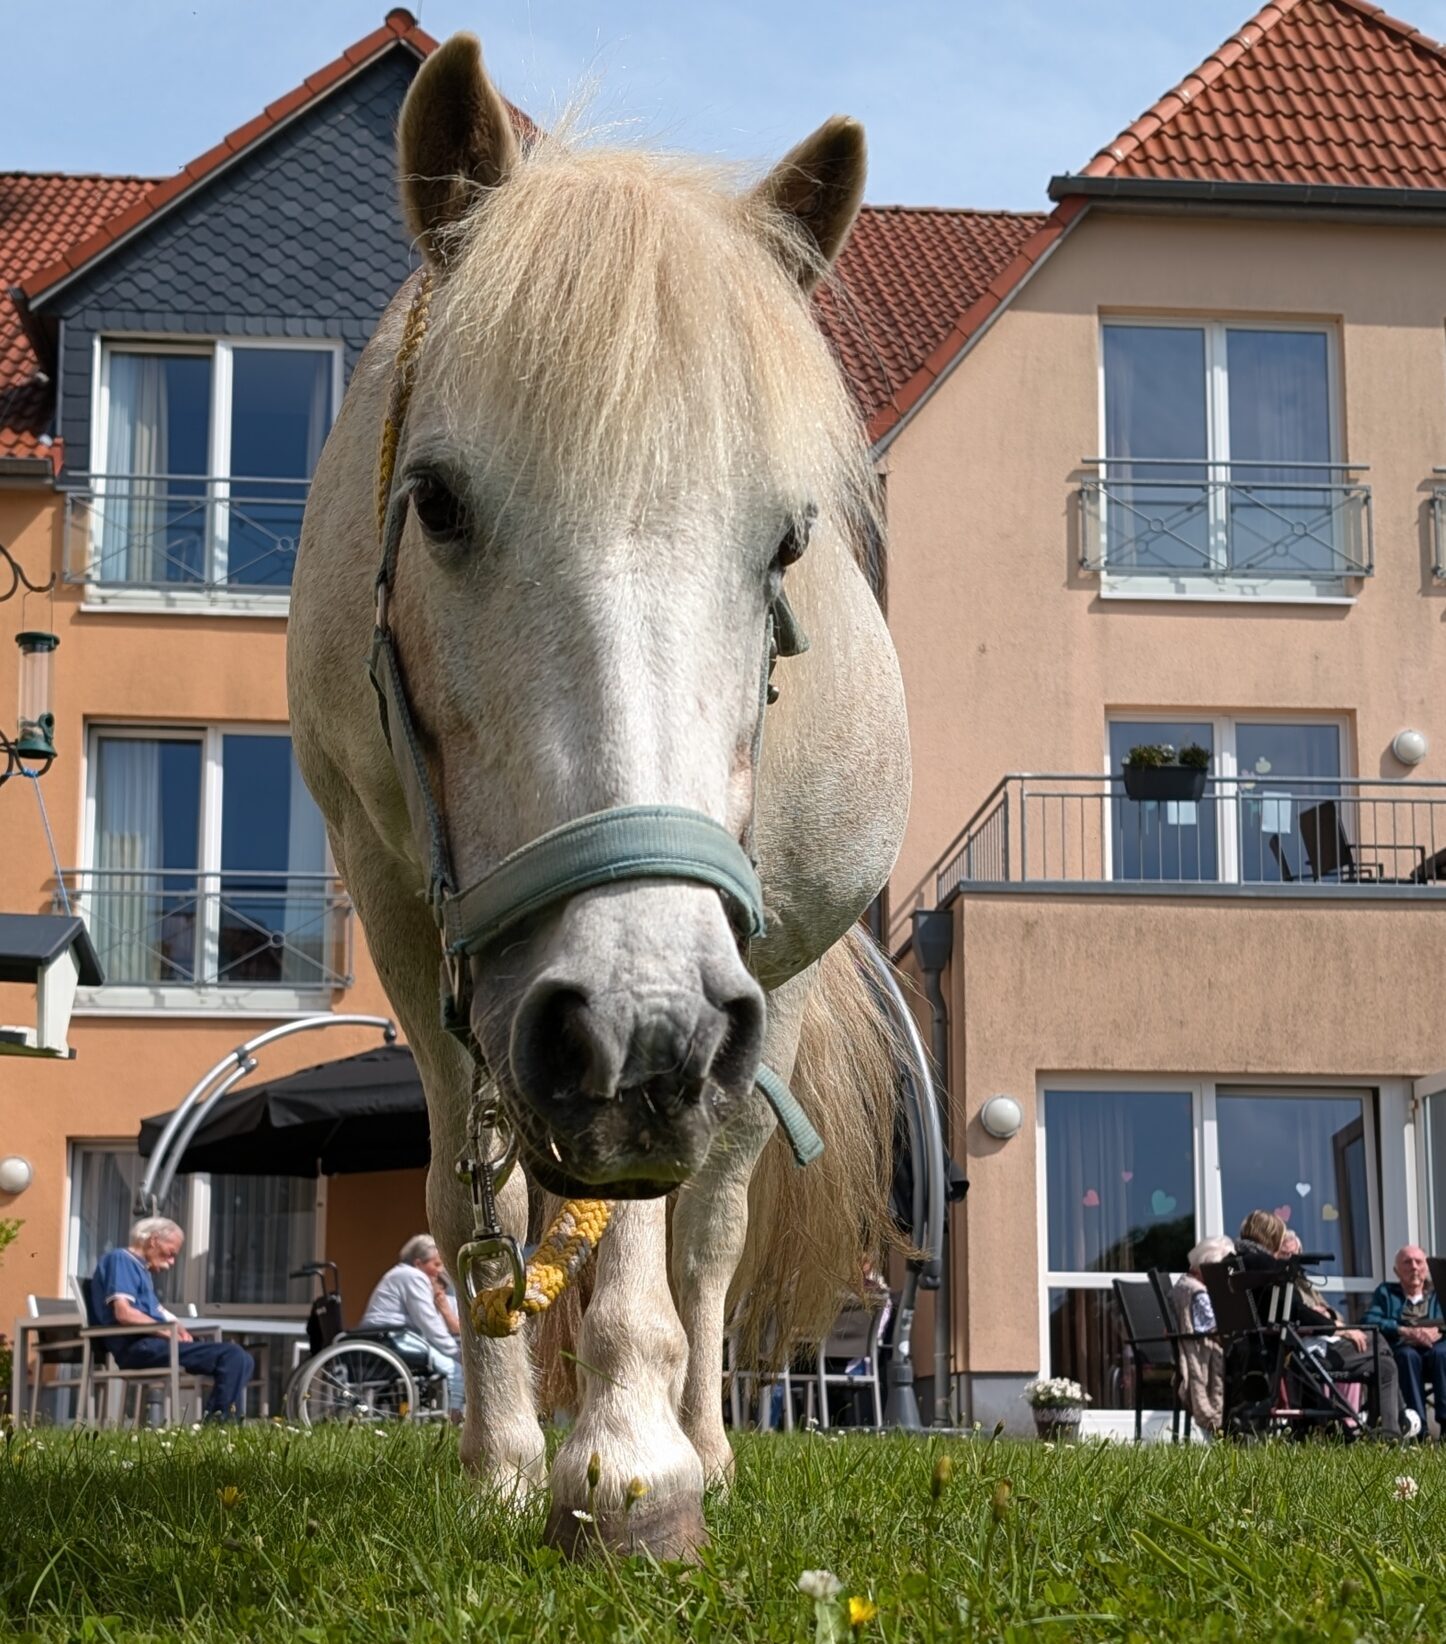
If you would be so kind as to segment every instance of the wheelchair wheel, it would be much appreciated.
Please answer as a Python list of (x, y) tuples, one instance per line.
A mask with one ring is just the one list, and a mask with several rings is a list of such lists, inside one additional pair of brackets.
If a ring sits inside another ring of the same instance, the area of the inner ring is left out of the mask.
[(374, 1423), (406, 1419), (416, 1411), (417, 1395), (413, 1377), (399, 1354), (381, 1343), (340, 1339), (305, 1361), (298, 1369), (287, 1390), (286, 1402), (289, 1418), (307, 1427), (333, 1422)]

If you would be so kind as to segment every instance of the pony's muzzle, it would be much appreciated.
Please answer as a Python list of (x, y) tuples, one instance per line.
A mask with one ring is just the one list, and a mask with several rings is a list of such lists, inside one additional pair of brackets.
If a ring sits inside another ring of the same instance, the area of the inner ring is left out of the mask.
[(553, 1155), (571, 1172), (600, 1186), (615, 1178), (642, 1178), (670, 1184), (685, 1179), (702, 1162), (718, 1124), (753, 1081), (761, 1055), (765, 1014), (762, 992), (740, 964), (730, 975), (702, 976), (696, 988), (594, 991), (556, 972), (536, 979), (523, 996), (512, 1025), (509, 1061), (514, 1093), (546, 1129)]

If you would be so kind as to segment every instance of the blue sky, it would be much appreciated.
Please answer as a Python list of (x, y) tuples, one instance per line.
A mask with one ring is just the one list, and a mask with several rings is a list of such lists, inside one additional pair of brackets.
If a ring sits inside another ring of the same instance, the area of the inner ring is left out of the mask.
[[(764, 162), (832, 112), (852, 113), (867, 124), (872, 152), (870, 201), (1022, 208), (1041, 207), (1049, 175), (1082, 167), (1093, 153), (1249, 18), (1251, 0), (1020, 0), (904, 0), (891, 6), (842, 0), (421, 0), (422, 25), (439, 38), (461, 27), (478, 32), (497, 82), (508, 95), (543, 121), (583, 79), (599, 81), (594, 106), (603, 118), (629, 118), (653, 141), (737, 160)], [(180, 167), (378, 24), (388, 0), (55, 0), (65, 25), (29, 63), (50, 72), (10, 75), (0, 119), (0, 168), (165, 174)], [(1446, 0), (1403, 0), (1394, 10), (1436, 39), (1446, 33)]]

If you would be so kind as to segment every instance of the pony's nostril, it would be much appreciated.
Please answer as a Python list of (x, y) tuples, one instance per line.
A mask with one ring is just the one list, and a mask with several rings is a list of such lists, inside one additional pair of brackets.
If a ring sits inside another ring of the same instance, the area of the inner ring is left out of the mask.
[(607, 1099), (616, 1093), (622, 1060), (604, 1021), (591, 1009), (587, 995), (577, 988), (551, 983), (537, 983), (529, 990), (514, 1020), (510, 1051), (513, 1076), (520, 1092), (537, 1105), (579, 1093)]
[(751, 1082), (756, 1075), (762, 1051), (765, 1023), (765, 1007), (762, 994), (755, 984), (720, 1005), (727, 1027), (707, 1069), (707, 1077), (726, 1090), (735, 1091)]

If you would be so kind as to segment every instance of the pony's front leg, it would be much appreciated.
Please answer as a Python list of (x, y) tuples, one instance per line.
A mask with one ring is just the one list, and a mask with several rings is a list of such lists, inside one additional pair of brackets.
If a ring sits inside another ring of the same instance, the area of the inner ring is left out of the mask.
[[(744, 1252), (748, 1227), (748, 1189), (757, 1160), (777, 1124), (773, 1112), (758, 1092), (717, 1138), (702, 1169), (679, 1191), (673, 1215), (671, 1260), (674, 1286), (689, 1348), (680, 1414), (682, 1427), (698, 1453), (708, 1484), (727, 1484), (735, 1463), (722, 1416), (723, 1349), (728, 1289)], [(804, 1008), (817, 971), (811, 966), (769, 995), (763, 1062), (787, 1080), (796, 1055)]]
[(667, 1283), (666, 1201), (661, 1198), (617, 1204), (598, 1248), (596, 1282), (579, 1331), (577, 1361), (581, 1408), (576, 1424), (554, 1460), (547, 1540), (577, 1554), (601, 1544), (623, 1551), (647, 1550), (659, 1558), (687, 1558), (706, 1538), (702, 1515), (703, 1473), (698, 1457), (676, 1417), (688, 1347)]
[[(457, 1252), (474, 1234), (469, 1188), (456, 1177), (455, 1160), (461, 1144), (443, 1149), (434, 1135), (433, 1159), (428, 1178), (428, 1209), (430, 1226), (443, 1251), (450, 1272), (457, 1275), (465, 1389), (465, 1414), (460, 1447), (462, 1461), (486, 1486), (521, 1503), (546, 1481), (545, 1441), (537, 1418), (530, 1352), (523, 1333), (496, 1340), (475, 1333), (460, 1287)], [(501, 1229), (522, 1241), (526, 1235), (528, 1206), (526, 1183), (520, 1166), (515, 1168), (496, 1199)]]

